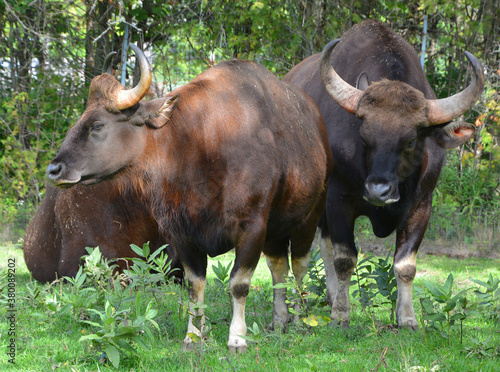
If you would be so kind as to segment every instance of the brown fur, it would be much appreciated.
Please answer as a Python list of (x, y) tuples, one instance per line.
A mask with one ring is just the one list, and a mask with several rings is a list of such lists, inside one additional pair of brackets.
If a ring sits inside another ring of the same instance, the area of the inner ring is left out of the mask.
[[(59, 152), (48, 168), (49, 178), (60, 186), (95, 182), (122, 174), (122, 192), (129, 190), (147, 201), (162, 233), (167, 234), (185, 269), (187, 281), (204, 283), (208, 256), (217, 256), (235, 248), (235, 260), (231, 275), (231, 291), (236, 301), (247, 296), (249, 285), (249, 276), (255, 268), (263, 251), (268, 257), (288, 258), (289, 248), (294, 259), (307, 257), (326, 198), (326, 186), (333, 164), (323, 120), (316, 106), (304, 92), (286, 83), (282, 83), (261, 65), (245, 61), (231, 61), (218, 64), (164, 98), (138, 104), (130, 109), (117, 113), (110, 111), (103, 100), (87, 110), (68, 134)], [(229, 348), (243, 348), (245, 343), (230, 331)], [(106, 124), (99, 130), (91, 131), (96, 122)], [(190, 298), (195, 302), (199, 295), (193, 291)], [(155, 118), (155, 125), (147, 125), (151, 117)], [(284, 301), (282, 295), (274, 301)]]
[(384, 112), (392, 112), (398, 115), (409, 116), (413, 116), (418, 115), (417, 121), (424, 123), (427, 117), (426, 108), (427, 104), (423, 93), (417, 90), (405, 83), (397, 81), (391, 81), (383, 78), (381, 81), (374, 83), (368, 87), (364, 94), (360, 103), (359, 112), (359, 117), (364, 117), (369, 111), (378, 109)]
[(123, 90), (123, 86), (111, 75), (107, 74), (103, 74), (94, 78), (91, 83), (89, 89), (89, 94), (88, 103), (89, 107), (94, 107), (97, 105), (104, 105), (108, 111), (113, 112), (118, 112), (115, 102), (119, 92)]
[[(168, 242), (159, 234), (157, 224), (144, 203), (136, 195), (128, 194), (119, 195), (117, 180), (86, 187), (80, 186), (69, 189), (58, 189), (48, 184), (46, 195), (27, 228), (23, 247), (26, 264), (33, 277), (40, 282), (49, 282), (64, 276), (73, 276), (77, 273), (81, 257), (87, 253), (85, 247), (99, 247), (105, 258), (112, 259), (137, 256), (130, 247), (130, 243), (141, 246), (148, 241), (152, 251)], [(166, 251), (172, 261), (172, 267), (182, 269), (172, 247), (167, 247)], [(178, 270), (173, 273), (178, 279), (182, 279), (182, 271)], [(120, 259), (118, 263), (123, 270), (128, 265)]]

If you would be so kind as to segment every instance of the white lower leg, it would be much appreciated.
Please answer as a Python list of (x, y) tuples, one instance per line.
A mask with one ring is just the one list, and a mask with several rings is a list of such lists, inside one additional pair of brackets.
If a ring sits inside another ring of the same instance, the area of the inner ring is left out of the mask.
[(236, 350), (243, 351), (247, 346), (246, 340), (240, 336), (246, 336), (247, 330), (245, 319), (245, 309), (246, 297), (242, 297), (237, 299), (233, 297), (233, 315), (230, 327), (228, 343), (228, 346), (231, 352), (235, 352)]
[(332, 304), (331, 316), (332, 322), (341, 324), (342, 327), (348, 327), (350, 320), (350, 306), (349, 289), (351, 277), (357, 262), (356, 257), (351, 255), (349, 248), (341, 244), (337, 244), (333, 245), (329, 239), (323, 239), (320, 246), (325, 267), (325, 271), (327, 276), (327, 289), (328, 299)]
[(417, 322), (413, 306), (412, 291), (412, 285), (416, 272), (416, 255), (412, 254), (394, 264), (394, 271), (398, 289), (398, 295), (396, 311), (396, 316), (399, 327), (407, 327), (415, 330), (418, 329), (418, 322)]
[(229, 332), (228, 347), (232, 354), (237, 351), (242, 352), (246, 350), (247, 346), (246, 340), (240, 336), (246, 336), (247, 328), (245, 318), (245, 306), (251, 281), (251, 278), (253, 274), (253, 270), (240, 270), (230, 279), (230, 286), (233, 297), (233, 315)]

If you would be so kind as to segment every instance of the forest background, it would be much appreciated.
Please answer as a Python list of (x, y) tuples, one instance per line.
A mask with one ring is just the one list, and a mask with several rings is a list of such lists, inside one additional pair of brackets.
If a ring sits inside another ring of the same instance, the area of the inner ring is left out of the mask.
[[(210, 0), (16, 0), (0, 0), (0, 191), (1, 223), (8, 223), (32, 213), (43, 197), (45, 189), (44, 171), (59, 147), (67, 131), (84, 110), (90, 82), (101, 70), (105, 56), (112, 51), (118, 51), (114, 66), (118, 80), (123, 67), (122, 47), (125, 39), (143, 49), (152, 63), (154, 78), (148, 97), (158, 97), (189, 81), (198, 74), (221, 60), (239, 58), (257, 61), (281, 78), (296, 64), (310, 55), (320, 51), (331, 40), (340, 36), (354, 24), (369, 18), (383, 21), (400, 34), (421, 54), (424, 38), (426, 48), (424, 70), (438, 98), (449, 96), (461, 90), (469, 83), (470, 75), (464, 51), (470, 51), (484, 63), (486, 84), (481, 101), (461, 119), (477, 124), (476, 138), (460, 148), (449, 152), (447, 162), (434, 196), (434, 207), (447, 207), (466, 215), (472, 215), (479, 208), (480, 214), (497, 213), (498, 224), (500, 169), (499, 125), (500, 101), (500, 0), (432, 0), (410, 1), (388, 0), (264, 0), (258, 1)], [(127, 84), (132, 86), (138, 75), (133, 68), (135, 59), (131, 58), (126, 65)], [(428, 32), (424, 33), (425, 18)]]

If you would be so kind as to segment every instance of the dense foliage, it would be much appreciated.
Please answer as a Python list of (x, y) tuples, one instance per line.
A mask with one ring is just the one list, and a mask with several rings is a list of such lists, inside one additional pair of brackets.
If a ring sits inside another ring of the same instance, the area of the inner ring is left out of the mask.
[[(67, 130), (83, 110), (91, 78), (99, 73), (105, 56), (113, 50), (120, 51), (125, 38), (145, 49), (153, 63), (154, 83), (150, 96), (158, 96), (186, 82), (211, 65), (223, 59), (236, 57), (259, 61), (281, 78), (292, 66), (319, 50), (331, 39), (339, 36), (352, 25), (366, 18), (381, 19), (402, 35), (420, 52), (422, 46), (424, 17), (428, 23), (425, 69), (438, 97), (448, 96), (462, 89), (469, 79), (464, 50), (470, 51), (483, 61), (487, 77), (486, 88), (482, 99), (467, 115), (466, 120), (475, 122), (478, 127), (476, 139), (458, 150), (450, 152), (450, 161), (438, 190), (434, 203), (464, 207), (482, 206), (497, 207), (500, 170), (500, 150), (498, 146), (499, 90), (500, 7), (499, 0), (423, 0), (412, 2), (393, 0), (332, 0), (260, 0), (235, 1), (221, 0), (171, 0), (166, 2), (155, 0), (34, 0), (0, 1), (0, 191), (5, 197), (0, 201), (5, 220), (18, 204), (37, 205), (44, 193), (44, 170), (60, 144)], [(116, 75), (119, 79), (123, 64), (115, 60)], [(135, 72), (128, 67), (127, 73), (132, 76)]]

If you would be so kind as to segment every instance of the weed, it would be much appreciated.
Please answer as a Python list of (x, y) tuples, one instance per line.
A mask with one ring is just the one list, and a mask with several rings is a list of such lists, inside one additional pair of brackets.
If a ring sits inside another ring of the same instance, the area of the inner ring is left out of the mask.
[(324, 270), (324, 265), (323, 261), (321, 257), (321, 252), (319, 248), (311, 249), (311, 256), (310, 260), (309, 271), (308, 270), (310, 280), (307, 289), (310, 293), (314, 293), (320, 298), (326, 298), (326, 278)]
[[(390, 321), (394, 323), (394, 317), (397, 299), (397, 283), (394, 275), (393, 266), (390, 261), (392, 250), (389, 250), (385, 258), (378, 258), (376, 261), (370, 253), (358, 263), (355, 271), (356, 275), (355, 280), (351, 280), (351, 285), (357, 285), (357, 289), (353, 293), (353, 297), (357, 298), (363, 311), (370, 309), (371, 311), (375, 308), (388, 303), (391, 307)], [(381, 304), (375, 303), (375, 299), (379, 294), (385, 299)]]
[[(451, 272), (443, 286), (439, 284), (424, 280), (424, 284), (426, 291), (423, 298), (420, 300), (423, 312), (424, 310), (423, 320), (427, 322), (427, 330), (432, 331), (438, 331), (440, 335), (450, 341), (450, 333), (459, 320), (461, 326), (463, 321), (467, 316), (467, 298), (465, 295), (468, 289), (459, 292), (455, 294), (453, 292), (453, 285), (454, 279)], [(463, 336), (462, 327), (460, 327), (461, 341)], [(456, 307), (460, 304), (461, 311)]]
[(300, 287), (293, 276), (288, 276), (285, 283), (278, 283), (271, 288), (276, 289), (285, 288), (287, 291), (287, 298), (286, 302), (290, 313), (294, 315), (296, 319), (300, 318), (305, 324), (311, 327), (314, 327), (326, 325), (330, 323), (330, 318), (326, 316), (320, 315), (323, 309), (324, 303), (317, 294), (309, 290), (309, 288), (318, 288), (318, 284), (316, 280), (311, 279), (310, 275), (306, 274), (302, 280), (302, 284)]
[(496, 327), (500, 328), (500, 277), (495, 277), (490, 273), (488, 280), (486, 282), (476, 279), (471, 279), (471, 281), (481, 286), (484, 291), (482, 291), (479, 288), (474, 291), (479, 300), (479, 305), (483, 306), (489, 310), (487, 318), (492, 320), (496, 325)]
[(357, 285), (357, 289), (353, 291), (353, 297), (358, 299), (361, 306), (362, 311), (366, 311), (369, 307), (371, 309), (374, 304), (374, 299), (377, 295), (376, 286), (371, 279), (372, 278), (373, 264), (371, 261), (372, 256), (369, 254), (365, 258), (360, 261), (356, 267), (355, 272), (356, 276), (354, 280), (351, 280), (351, 285)]
[(213, 265), (212, 266), (213, 271), (215, 275), (214, 282), (218, 288), (224, 292), (227, 296), (229, 301), (229, 305), (232, 306), (232, 297), (229, 288), (230, 271), (233, 264), (230, 262), (226, 265), (222, 265), (221, 261), (217, 261), (217, 266)]
[(106, 301), (103, 311), (95, 309), (88, 310), (99, 317), (96, 321), (82, 320), (97, 330), (81, 337), (78, 341), (86, 343), (90, 342), (105, 352), (107, 357), (114, 367), (118, 369), (120, 362), (120, 354), (124, 352), (129, 352), (137, 355), (137, 345), (144, 350), (149, 349), (142, 338), (142, 334), (146, 334), (150, 342), (154, 343), (155, 339), (149, 325), (150, 324), (154, 326), (159, 332), (159, 327), (154, 319), (157, 314), (157, 310), (152, 308), (152, 302), (148, 303), (145, 309), (141, 311), (142, 306), (141, 301), (141, 292), (138, 292), (135, 299), (136, 308), (134, 313), (131, 308), (118, 310), (111, 305), (109, 301)]
[(481, 342), (474, 338), (472, 341), (474, 345), (471, 347), (465, 347), (465, 351), (468, 353), (466, 357), (470, 357), (474, 356), (480, 359), (483, 358), (489, 357), (491, 358), (500, 356), (500, 346), (496, 345), (490, 345), (491, 337), (490, 335), (485, 341)]
[(168, 280), (168, 276), (174, 271), (169, 267), (171, 262), (166, 254), (164, 249), (167, 245), (162, 246), (153, 252), (150, 252), (149, 242), (144, 244), (142, 248), (133, 244), (130, 245), (131, 249), (140, 257), (131, 258), (127, 258), (134, 263), (125, 271), (123, 272), (128, 276), (130, 289), (136, 288), (140, 290), (153, 290), (153, 292), (157, 285), (165, 284)]
[(88, 280), (94, 285), (99, 287), (106, 292), (106, 281), (115, 276), (117, 265), (113, 263), (108, 259), (103, 257), (100, 251), (99, 247), (92, 248), (88, 247), (86, 248), (88, 255), (82, 256), (83, 263), (83, 272)]

